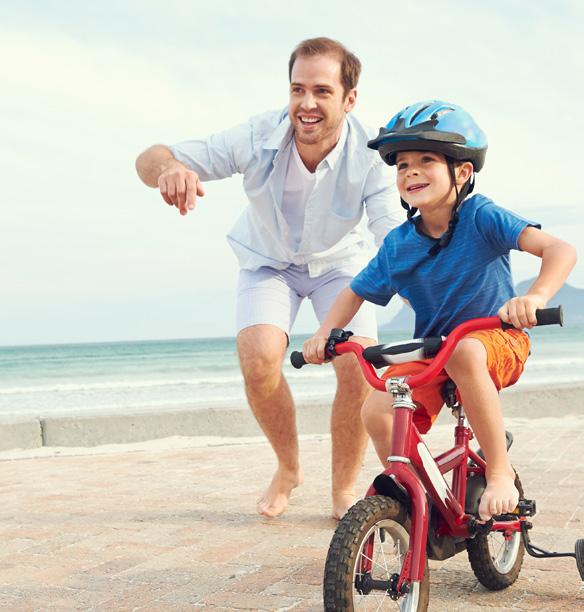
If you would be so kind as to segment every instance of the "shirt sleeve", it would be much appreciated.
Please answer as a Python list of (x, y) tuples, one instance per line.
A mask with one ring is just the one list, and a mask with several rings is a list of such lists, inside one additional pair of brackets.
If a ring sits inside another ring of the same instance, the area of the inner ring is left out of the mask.
[(541, 230), (541, 224), (527, 219), (515, 213), (496, 205), (488, 199), (485, 204), (478, 209), (476, 215), (476, 224), (479, 232), (488, 244), (492, 246), (499, 253), (504, 254), (513, 249), (519, 250), (518, 239), (523, 230), (527, 227), (534, 227)]
[(351, 281), (350, 288), (359, 296), (368, 301), (381, 306), (385, 306), (396, 292), (391, 285), (389, 268), (387, 264), (386, 251), (383, 244), (377, 254), (361, 272)]
[(182, 142), (170, 147), (171, 152), (177, 160), (183, 163), (190, 169), (195, 171), (203, 181), (220, 179), (229, 177), (237, 173), (244, 173), (253, 156), (253, 123), (249, 121), (233, 128), (211, 135), (204, 139), (197, 139)]
[(368, 228), (373, 234), (375, 238), (375, 243), (379, 248), (388, 232), (404, 221), (404, 212), (401, 206), (399, 194), (395, 182), (395, 172), (385, 163), (380, 160), (372, 166), (366, 179), (364, 193), (364, 200), (365, 208), (368, 219)]

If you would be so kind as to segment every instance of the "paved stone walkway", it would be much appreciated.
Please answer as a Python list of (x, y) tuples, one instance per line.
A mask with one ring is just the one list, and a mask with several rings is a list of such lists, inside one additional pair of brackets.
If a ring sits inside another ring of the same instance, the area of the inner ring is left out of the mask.
[[(294, 496), (287, 515), (271, 521), (255, 515), (255, 498), (271, 476), (274, 462), (268, 444), (257, 440), (203, 447), (193, 438), (188, 448), (172, 448), (178, 441), (170, 439), (161, 446), (145, 445), (83, 451), (60, 451), (52, 456), (20, 457), (0, 453), (0, 609), (14, 611), (51, 610), (143, 611), (222, 610), (322, 610), (321, 590), (323, 565), (335, 524), (329, 517), (329, 439), (325, 436), (304, 438), (300, 445), (307, 482)], [(510, 427), (516, 436), (512, 456), (528, 495), (537, 499), (539, 511), (532, 537), (537, 544), (557, 550), (572, 550), (575, 539), (584, 536), (584, 416), (572, 416), (561, 419), (512, 420)], [(431, 562), (431, 611), (523, 610), (584, 610), (584, 591), (573, 559), (539, 560), (527, 557), (517, 584), (502, 592), (490, 593), (478, 584), (463, 553), (446, 562)], [(450, 427), (436, 426), (428, 445), (436, 450), (450, 441)], [(361, 480), (362, 492), (378, 470), (373, 452), (369, 450)]]

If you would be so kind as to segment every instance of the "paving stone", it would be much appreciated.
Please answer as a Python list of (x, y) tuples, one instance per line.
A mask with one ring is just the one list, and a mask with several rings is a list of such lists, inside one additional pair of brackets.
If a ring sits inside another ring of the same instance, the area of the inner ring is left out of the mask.
[[(287, 514), (276, 519), (261, 518), (255, 514), (255, 499), (270, 479), (275, 464), (268, 444), (258, 441), (203, 448), (163, 448), (129, 452), (129, 447), (86, 455), (67, 454), (29, 459), (0, 460), (0, 489), (11, 491), (0, 511), (0, 609), (12, 612), (46, 610), (177, 612), (184, 610), (322, 610), (322, 579), (325, 559), (336, 524), (330, 517), (330, 439), (323, 436), (301, 439), (301, 454), (305, 468), (305, 484), (292, 498)], [(531, 536), (535, 544), (554, 550), (572, 550), (576, 539), (584, 536), (584, 418), (561, 419), (513, 419), (510, 424), (515, 437), (511, 455), (529, 496), (537, 499), (538, 511)], [(514, 610), (584, 610), (584, 593), (573, 559), (537, 560), (526, 556), (519, 580), (507, 590), (491, 593), (478, 584), (464, 553), (444, 562), (431, 562), (431, 611), (466, 612)], [(434, 452), (444, 450), (452, 441), (451, 426), (437, 425), (427, 442)], [(369, 448), (358, 486), (363, 493), (380, 469), (373, 450)]]

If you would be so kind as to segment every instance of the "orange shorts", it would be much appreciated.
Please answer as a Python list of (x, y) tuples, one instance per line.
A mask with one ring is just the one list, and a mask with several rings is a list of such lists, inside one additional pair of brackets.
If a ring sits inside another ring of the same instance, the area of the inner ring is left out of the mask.
[[(507, 330), (495, 329), (478, 331), (467, 334), (464, 338), (477, 338), (484, 346), (487, 353), (487, 368), (495, 385), (498, 390), (513, 385), (519, 378), (523, 371), (525, 362), (529, 354), (530, 346), (529, 336), (525, 332), (514, 329)], [(413, 399), (417, 406), (413, 419), (416, 426), (421, 433), (426, 433), (438, 415), (444, 403), (441, 393), (442, 386), (449, 378), (444, 369), (432, 382), (413, 391)], [(391, 366), (382, 374), (383, 379), (417, 374), (426, 369), (432, 360), (421, 360)]]

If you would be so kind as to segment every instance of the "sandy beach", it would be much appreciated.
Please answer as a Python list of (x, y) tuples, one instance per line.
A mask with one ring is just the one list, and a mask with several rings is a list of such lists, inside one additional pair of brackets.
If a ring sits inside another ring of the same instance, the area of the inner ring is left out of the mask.
[[(0, 453), (0, 486), (6, 492), (0, 514), (0, 609), (19, 611), (46, 610), (256, 610), (322, 610), (321, 586), (324, 561), (336, 523), (329, 517), (330, 438), (325, 432), (301, 435), (301, 453), (306, 475), (305, 484), (294, 493), (287, 514), (271, 521), (255, 514), (255, 500), (270, 477), (274, 466), (270, 447), (260, 436), (175, 436), (150, 441), (82, 447), (65, 446), (7, 450)], [(584, 536), (584, 413), (581, 390), (541, 391), (549, 416), (540, 415), (531, 393), (506, 393), (507, 426), (516, 436), (511, 455), (529, 497), (537, 499), (538, 509), (532, 539), (536, 544), (555, 550), (572, 550), (576, 539)], [(431, 562), (431, 610), (584, 610), (584, 591), (573, 559), (540, 560), (527, 557), (517, 583), (503, 592), (489, 593), (476, 581), (464, 552), (445, 562)], [(451, 439), (452, 420), (445, 411), (427, 439), (432, 451), (444, 449)], [(373, 449), (369, 448), (358, 486), (363, 493), (379, 469)], [(565, 404), (562, 414), (556, 404), (560, 398)]]

